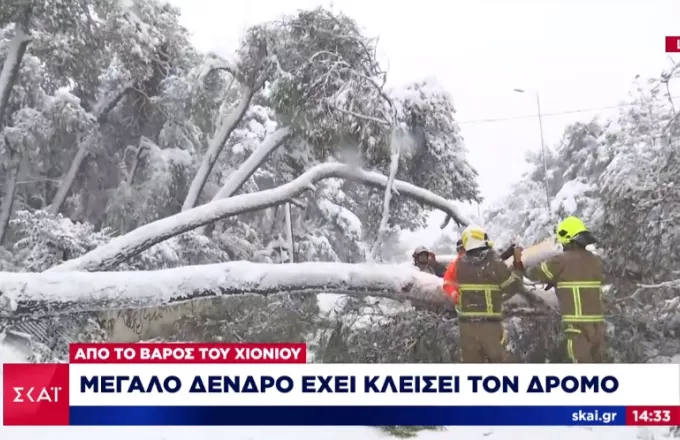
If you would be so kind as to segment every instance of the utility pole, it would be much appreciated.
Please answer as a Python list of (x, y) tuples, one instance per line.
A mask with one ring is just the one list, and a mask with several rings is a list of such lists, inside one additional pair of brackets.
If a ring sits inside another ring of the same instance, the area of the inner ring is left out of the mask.
[[(551, 215), (550, 200), (548, 178), (547, 153), (546, 152), (544, 138), (544, 134), (542, 122), (542, 114), (541, 110), (539, 92), (534, 92), (536, 98), (537, 110), (539, 125), (541, 145), (542, 156), (543, 160), (544, 176), (544, 182), (546, 198), (546, 205), (549, 215)], [(528, 93), (522, 89), (517, 88), (513, 91), (520, 93)]]

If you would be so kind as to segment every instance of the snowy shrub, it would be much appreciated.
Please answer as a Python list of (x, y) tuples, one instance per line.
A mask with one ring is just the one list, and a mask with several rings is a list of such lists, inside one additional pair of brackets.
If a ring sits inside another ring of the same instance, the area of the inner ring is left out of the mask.
[(13, 245), (19, 256), (23, 270), (30, 272), (40, 272), (67, 260), (78, 257), (106, 242), (111, 238), (110, 232), (107, 228), (96, 232), (93, 226), (87, 223), (75, 223), (59, 214), (53, 216), (43, 210), (31, 211), (19, 211), (15, 213), (15, 218), (11, 220), (10, 224), (21, 238)]

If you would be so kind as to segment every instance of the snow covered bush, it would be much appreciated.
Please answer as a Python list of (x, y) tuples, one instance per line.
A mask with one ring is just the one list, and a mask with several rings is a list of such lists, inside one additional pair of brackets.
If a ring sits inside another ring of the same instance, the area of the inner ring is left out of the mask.
[(31, 272), (40, 272), (69, 259), (78, 257), (106, 242), (111, 238), (111, 232), (107, 229), (96, 231), (89, 223), (75, 223), (60, 214), (53, 216), (42, 209), (32, 212), (24, 211), (17, 211), (10, 224), (20, 238), (14, 243), (13, 248), (17, 254), (15, 258), (22, 269)]

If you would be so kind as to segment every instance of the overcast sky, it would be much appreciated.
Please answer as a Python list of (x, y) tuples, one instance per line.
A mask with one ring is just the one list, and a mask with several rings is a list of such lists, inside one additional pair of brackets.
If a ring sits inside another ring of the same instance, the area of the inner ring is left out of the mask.
[[(235, 47), (243, 30), (250, 25), (301, 9), (322, 5), (330, 6), (351, 16), (372, 36), (380, 36), (380, 57), (389, 68), (390, 82), (396, 85), (435, 76), (452, 94), (471, 162), (478, 171), (483, 197), (492, 199), (502, 196), (510, 183), (520, 177), (525, 168), (524, 157), (527, 150), (540, 148), (540, 134), (534, 95), (512, 92), (516, 87), (540, 93), (546, 144), (557, 143), (567, 124), (599, 115), (612, 115), (616, 110), (600, 110), (562, 115), (550, 115), (557, 112), (613, 106), (629, 101), (628, 95), (635, 76), (653, 77), (671, 64), (665, 50), (664, 35), (680, 35), (680, 0), (420, 0), (416, 1), (322, 0), (170, 0), (182, 8), (185, 24), (193, 34), (195, 43), (203, 50), (228, 51)], [(519, 118), (523, 116), (530, 118), (491, 122), (470, 122), (485, 119)]]

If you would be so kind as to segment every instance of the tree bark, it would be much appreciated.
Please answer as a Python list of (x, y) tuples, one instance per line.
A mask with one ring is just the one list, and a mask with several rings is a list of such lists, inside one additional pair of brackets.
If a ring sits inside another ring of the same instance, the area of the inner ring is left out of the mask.
[[(444, 310), (452, 310), (451, 302), (441, 289), (441, 279), (433, 275), (421, 272), (408, 264), (375, 264), (319, 263), (268, 264), (244, 262), (231, 262), (219, 264), (184, 267), (159, 271), (42, 273), (16, 273), (0, 272), (0, 304), (13, 303), (11, 317), (29, 315), (36, 317), (72, 312), (122, 308), (149, 307), (207, 297), (249, 294), (269, 295), (280, 293), (301, 293), (306, 294), (333, 293), (357, 296), (372, 296), (400, 300), (409, 300)], [(509, 301), (510, 307), (522, 307), (527, 304), (518, 296)]]
[(32, 14), (32, 5), (29, 3), (22, 8), (15, 25), (15, 34), (9, 45), (8, 53), (3, 65), (2, 71), (0, 71), (0, 128), (4, 127), (4, 120), (13, 86), (20, 69), (21, 63), (27, 47), (31, 40), (29, 29), (29, 25)]
[(77, 152), (69, 167), (68, 171), (63, 175), (56, 193), (47, 211), (52, 215), (56, 215), (60, 210), (75, 180), (79, 170), (82, 164), (89, 152), (87, 143), (81, 141), (81, 134), (77, 132), (76, 136)]
[[(317, 181), (333, 177), (353, 180), (372, 187), (385, 188), (389, 179), (380, 173), (367, 171), (337, 163), (328, 163), (315, 166), (290, 183), (271, 189), (250, 194), (245, 194), (211, 202), (193, 209), (147, 224), (113, 240), (80, 257), (63, 263), (47, 270), (48, 272), (61, 271), (89, 271), (110, 270), (122, 262), (167, 239), (223, 218), (243, 213), (256, 211), (283, 203), (309, 190), (314, 190), (313, 184)], [(464, 216), (452, 202), (429, 191), (406, 182), (395, 180), (394, 187), (399, 194), (429, 206), (442, 210), (460, 224), (467, 225), (471, 222)]]
[(5, 190), (0, 205), (0, 244), (1, 246), (5, 238), (11, 216), (16, 194), (17, 183), (21, 168), (22, 162), (26, 161), (26, 155), (22, 147), (15, 149), (10, 149), (8, 144), (7, 149), (10, 155), (7, 167), (7, 173), (4, 186)]
[(182, 211), (190, 210), (196, 206), (200, 195), (217, 160), (231, 134), (241, 121), (249, 107), (252, 99), (256, 90), (245, 85), (243, 89), (243, 94), (237, 106), (225, 119), (213, 135), (209, 142), (208, 148), (202, 159), (201, 164), (192, 182), (182, 207)]
[(379, 226), (376, 239), (370, 252), (370, 260), (375, 261), (381, 249), (388, 227), (390, 216), (390, 207), (391, 199), (394, 189), (394, 181), (398, 171), (401, 148), (400, 140), (396, 140), (396, 134), (393, 130), (391, 144), (390, 167), (388, 181), (384, 193), (383, 214)]
[(292, 222), (291, 217), (291, 204), (287, 202), (284, 206), (285, 227), (286, 233), (286, 241), (288, 253), (288, 263), (295, 263), (295, 253)]
[(132, 162), (130, 170), (126, 179), (127, 185), (132, 186), (141, 160), (144, 152), (149, 146), (151, 142), (147, 137), (141, 136), (137, 147), (135, 151), (135, 155)]

